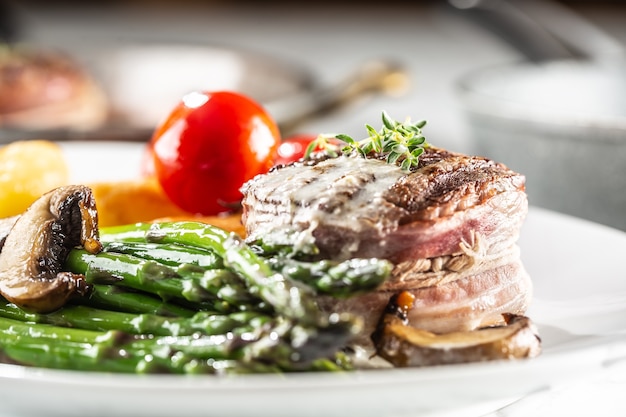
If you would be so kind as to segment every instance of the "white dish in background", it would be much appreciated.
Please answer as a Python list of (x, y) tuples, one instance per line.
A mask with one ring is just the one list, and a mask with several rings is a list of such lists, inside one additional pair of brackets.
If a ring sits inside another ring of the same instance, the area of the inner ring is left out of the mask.
[(141, 161), (146, 144), (139, 142), (88, 142), (79, 141), (75, 142), (57, 142), (63, 150), (70, 172), (70, 181), (74, 183), (101, 181), (116, 181), (137, 178), (140, 174)]
[[(473, 410), (482, 404), (495, 406), (556, 384), (587, 377), (626, 358), (626, 276), (622, 264), (626, 242), (626, 234), (606, 227), (532, 207), (523, 229), (520, 244), (524, 262), (535, 283), (535, 299), (528, 314), (537, 323), (545, 349), (540, 357), (522, 362), (497, 362), (412, 369), (361, 371), (337, 374), (246, 375), (230, 377), (151, 375), (123, 375), (73, 372), (30, 368), (12, 365), (0, 365), (0, 414), (4, 416), (147, 416), (154, 417), (178, 415), (193, 416), (290, 416), (392, 416), (433, 414)], [(131, 178), (137, 174), (143, 144), (100, 143), (63, 143), (76, 181)]]
[(254, 51), (215, 45), (176, 43), (158, 43), (127, 41), (124, 45), (104, 46), (95, 53), (87, 50), (83, 59), (99, 81), (108, 95), (114, 117), (120, 118), (117, 122), (128, 124), (130, 128), (152, 128), (165, 117), (182, 96), (192, 91), (203, 90), (230, 90), (242, 92), (265, 105), (311, 91), (316, 84), (315, 77), (303, 65), (275, 56), (271, 56)]

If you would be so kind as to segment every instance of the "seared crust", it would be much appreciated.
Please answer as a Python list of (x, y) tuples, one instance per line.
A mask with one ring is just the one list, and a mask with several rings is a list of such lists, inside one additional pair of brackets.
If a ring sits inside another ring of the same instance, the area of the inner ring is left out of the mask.
[(385, 200), (407, 211), (406, 215), (398, 221), (400, 225), (419, 220), (434, 220), (452, 215), (458, 211), (463, 211), (481, 204), (498, 194), (506, 192), (519, 192), (525, 190), (525, 177), (500, 164), (485, 158), (464, 155), (429, 146), (420, 158), (418, 168), (409, 175), (403, 177), (390, 188), (384, 195)]

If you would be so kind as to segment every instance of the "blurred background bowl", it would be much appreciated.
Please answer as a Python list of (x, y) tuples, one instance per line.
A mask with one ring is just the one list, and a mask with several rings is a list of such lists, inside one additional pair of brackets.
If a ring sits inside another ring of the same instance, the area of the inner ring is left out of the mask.
[(593, 25), (561, 5), (547, 1), (495, 1), (457, 2), (468, 16), (474, 18), (524, 54), (526, 60), (474, 70), (458, 79), (457, 89), (471, 137), (472, 152), (495, 159), (526, 175), (530, 204), (589, 219), (596, 222), (626, 230), (626, 62), (622, 45)]
[(555, 210), (626, 230), (626, 67), (600, 67), (593, 64), (576, 64), (566, 61), (548, 63), (540, 66), (528, 63), (490, 68), (467, 75), (459, 83), (459, 92), (463, 103), (475, 153), (493, 158), (526, 175), (528, 196), (530, 204)]

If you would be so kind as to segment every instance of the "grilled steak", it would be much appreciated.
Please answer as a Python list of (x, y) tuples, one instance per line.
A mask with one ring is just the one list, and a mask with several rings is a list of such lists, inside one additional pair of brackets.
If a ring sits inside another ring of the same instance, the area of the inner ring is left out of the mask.
[(273, 169), (270, 173), (256, 177), (243, 186), (244, 225), (251, 241), (261, 237), (288, 244), (314, 243), (320, 250), (322, 257), (339, 260), (357, 257), (375, 257), (388, 259), (395, 264), (392, 277), (375, 292), (343, 301), (321, 299), (320, 304), (324, 309), (352, 311), (366, 319), (366, 332), (370, 332), (392, 294), (409, 289), (416, 297), (415, 308), (410, 312), (409, 324), (434, 332), (465, 330), (502, 322), (501, 313), (523, 314), (530, 298), (531, 282), (521, 263), (516, 242), (528, 208), (524, 177), (501, 164), (484, 158), (465, 155), (427, 146), (417, 167), (408, 173), (382, 160), (352, 156), (306, 160)]

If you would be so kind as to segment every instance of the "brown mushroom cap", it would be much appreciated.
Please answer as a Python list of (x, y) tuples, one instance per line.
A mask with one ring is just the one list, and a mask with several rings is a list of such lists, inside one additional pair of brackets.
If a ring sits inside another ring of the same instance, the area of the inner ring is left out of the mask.
[(43, 313), (52, 311), (62, 306), (71, 296), (82, 296), (88, 293), (89, 287), (82, 275), (61, 271), (62, 265), (71, 248), (81, 246), (90, 252), (95, 253), (101, 250), (98, 230), (96, 205), (91, 191), (87, 186), (79, 186), (60, 187), (45, 194), (32, 204), (17, 220), (6, 237), (0, 256), (0, 294), (13, 303), (26, 310)]

